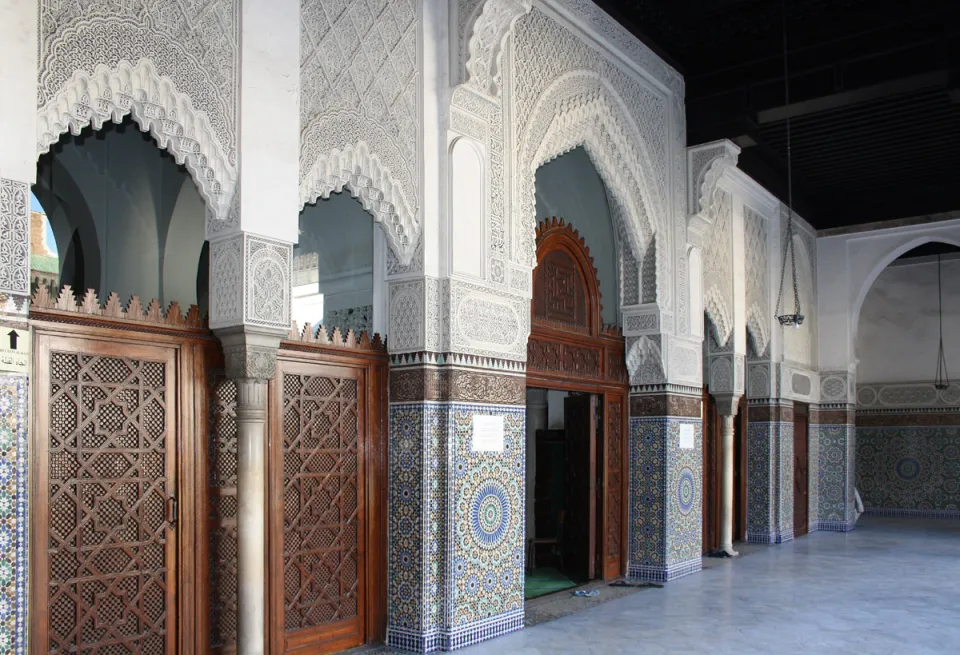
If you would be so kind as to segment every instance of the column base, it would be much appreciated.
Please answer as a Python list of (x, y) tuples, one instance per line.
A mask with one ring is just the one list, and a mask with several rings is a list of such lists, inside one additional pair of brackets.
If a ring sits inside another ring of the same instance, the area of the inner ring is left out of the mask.
[(450, 630), (432, 631), (427, 633), (396, 627), (388, 627), (386, 643), (390, 647), (420, 653), (429, 653), (439, 651), (451, 651), (469, 646), (520, 630), (524, 627), (524, 609), (517, 609), (506, 613), (457, 627)]
[(782, 531), (777, 534), (776, 539), (776, 543), (783, 543), (791, 541), (795, 538), (793, 529), (791, 529)]
[(661, 566), (635, 565), (631, 564), (628, 568), (628, 577), (638, 580), (664, 583), (702, 571), (702, 557), (690, 560), (670, 565), (666, 567)]

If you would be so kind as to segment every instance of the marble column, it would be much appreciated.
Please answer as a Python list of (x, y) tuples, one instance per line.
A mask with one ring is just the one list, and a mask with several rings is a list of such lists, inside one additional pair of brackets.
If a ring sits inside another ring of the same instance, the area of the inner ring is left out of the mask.
[(265, 402), (267, 385), (265, 381), (254, 379), (238, 379), (237, 383), (238, 479), (238, 652), (244, 655), (262, 655), (265, 651), (265, 627), (266, 555), (265, 532), (266, 506), (266, 412)]
[(733, 488), (734, 466), (734, 419), (737, 413), (739, 397), (726, 395), (717, 397), (717, 405), (722, 421), (721, 431), (722, 439), (721, 484), (721, 541), (720, 550), (733, 557), (739, 554), (733, 547)]
[(240, 655), (263, 655), (266, 651), (266, 572), (267, 558), (265, 537), (267, 476), (266, 459), (267, 434), (266, 415), (267, 382), (274, 377), (276, 369), (276, 354), (282, 334), (275, 330), (243, 326), (217, 329), (217, 334), (223, 346), (227, 376), (237, 383), (237, 403), (236, 407), (238, 463), (237, 484), (238, 513), (237, 517), (238, 551), (238, 632), (237, 650)]

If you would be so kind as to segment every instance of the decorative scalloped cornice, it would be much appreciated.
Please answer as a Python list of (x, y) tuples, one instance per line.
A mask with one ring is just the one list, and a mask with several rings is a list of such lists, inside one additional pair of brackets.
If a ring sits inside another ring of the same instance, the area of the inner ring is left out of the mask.
[(145, 307), (138, 296), (133, 296), (124, 307), (116, 292), (111, 292), (103, 305), (93, 289), (89, 289), (79, 301), (70, 285), (64, 285), (57, 296), (50, 293), (51, 289), (44, 285), (40, 285), (31, 297), (30, 310), (59, 314), (75, 314), (96, 317), (110, 321), (121, 321), (125, 323), (138, 323), (156, 325), (172, 328), (205, 330), (207, 326), (196, 305), (191, 305), (184, 315), (178, 302), (173, 302), (164, 310), (158, 299), (154, 299)]
[(419, 222), (400, 191), (401, 187), (375, 153), (371, 152), (367, 144), (361, 141), (356, 145), (349, 145), (341, 150), (337, 149), (318, 157), (301, 183), (300, 190), (301, 207), (347, 188), (352, 194), (383, 228), (389, 245), (403, 266), (409, 265), (415, 251), (420, 234)]
[(467, 43), (466, 84), (487, 95), (495, 97), (499, 95), (500, 61), (504, 43), (518, 19), (532, 10), (531, 0), (486, 0), (473, 23)]
[(189, 97), (178, 91), (171, 79), (160, 75), (151, 61), (145, 58), (134, 65), (122, 60), (113, 68), (102, 64), (97, 66), (92, 75), (79, 70), (51, 100), (38, 110), (37, 143), (38, 155), (45, 153), (66, 131), (78, 136), (87, 125), (98, 131), (106, 121), (120, 122), (129, 114), (142, 131), (150, 133), (160, 148), (168, 150), (177, 162), (189, 170), (213, 218), (221, 221), (238, 219), (230, 209), (238, 179), (238, 172), (230, 162), (205, 113), (195, 109)]

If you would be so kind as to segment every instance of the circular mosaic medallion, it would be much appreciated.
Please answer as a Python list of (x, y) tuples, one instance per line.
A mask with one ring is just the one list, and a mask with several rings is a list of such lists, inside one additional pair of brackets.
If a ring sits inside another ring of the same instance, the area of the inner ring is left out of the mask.
[(915, 458), (909, 457), (905, 457), (898, 460), (895, 466), (896, 474), (902, 479), (908, 481), (917, 478), (920, 472), (920, 464)]
[(686, 468), (681, 471), (678, 484), (677, 493), (679, 506), (682, 513), (687, 514), (691, 511), (695, 498), (695, 488), (693, 472), (690, 469)]
[(510, 506), (506, 490), (497, 482), (490, 480), (481, 485), (474, 497), (471, 509), (471, 524), (474, 537), (478, 544), (484, 548), (491, 549), (499, 545), (504, 538), (510, 519)]

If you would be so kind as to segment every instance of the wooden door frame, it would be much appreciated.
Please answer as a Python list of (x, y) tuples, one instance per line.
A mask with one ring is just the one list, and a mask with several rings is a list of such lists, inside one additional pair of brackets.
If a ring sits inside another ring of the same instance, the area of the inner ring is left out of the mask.
[[(173, 434), (177, 456), (175, 487), (178, 504), (178, 537), (176, 566), (177, 586), (174, 624), (177, 631), (177, 647), (180, 652), (204, 652), (208, 649), (207, 574), (206, 523), (206, 470), (207, 444), (206, 368), (203, 363), (212, 349), (219, 350), (219, 345), (208, 330), (190, 327), (178, 328), (80, 314), (73, 312), (32, 308), (30, 318), (32, 345), (61, 339), (84, 340), (96, 345), (92, 350), (107, 356), (116, 355), (118, 343), (140, 348), (147, 346), (171, 351), (176, 379), (174, 390), (177, 404)], [(45, 545), (38, 537), (39, 525), (48, 515), (41, 503), (39, 508), (32, 506), (29, 520), (30, 552), (32, 560), (28, 617), (31, 637), (29, 647), (31, 653), (47, 653), (45, 641), (47, 608), (37, 605), (48, 594), (35, 570), (46, 557)], [(44, 451), (39, 442), (47, 432), (48, 409), (42, 410), (38, 401), (41, 388), (39, 379), (31, 388), (33, 403), (28, 455), (30, 499), (41, 499), (41, 463), (37, 454)], [(42, 358), (49, 355), (49, 347), (33, 348), (33, 371), (40, 371)]]
[[(308, 367), (348, 368), (359, 372), (358, 385), (365, 392), (358, 402), (369, 439), (363, 452), (365, 506), (360, 510), (364, 512), (366, 528), (363, 543), (365, 562), (363, 636), (363, 644), (384, 641), (386, 632), (387, 594), (387, 533), (388, 471), (387, 398), (388, 358), (385, 349), (356, 349), (283, 340), (278, 354), (277, 376), (269, 382), (267, 406), (267, 471), (268, 499), (282, 496), (283, 472), (283, 442), (282, 413), (277, 411), (278, 402), (282, 402), (282, 375), (284, 364)], [(283, 576), (268, 575), (267, 628), (268, 652), (276, 654), (287, 652), (285, 648)], [(267, 533), (268, 571), (273, 571), (278, 561), (282, 570), (282, 547), (283, 507), (268, 502)], [(291, 653), (302, 647), (290, 646)], [(312, 652), (306, 647), (301, 648), (304, 653)]]

